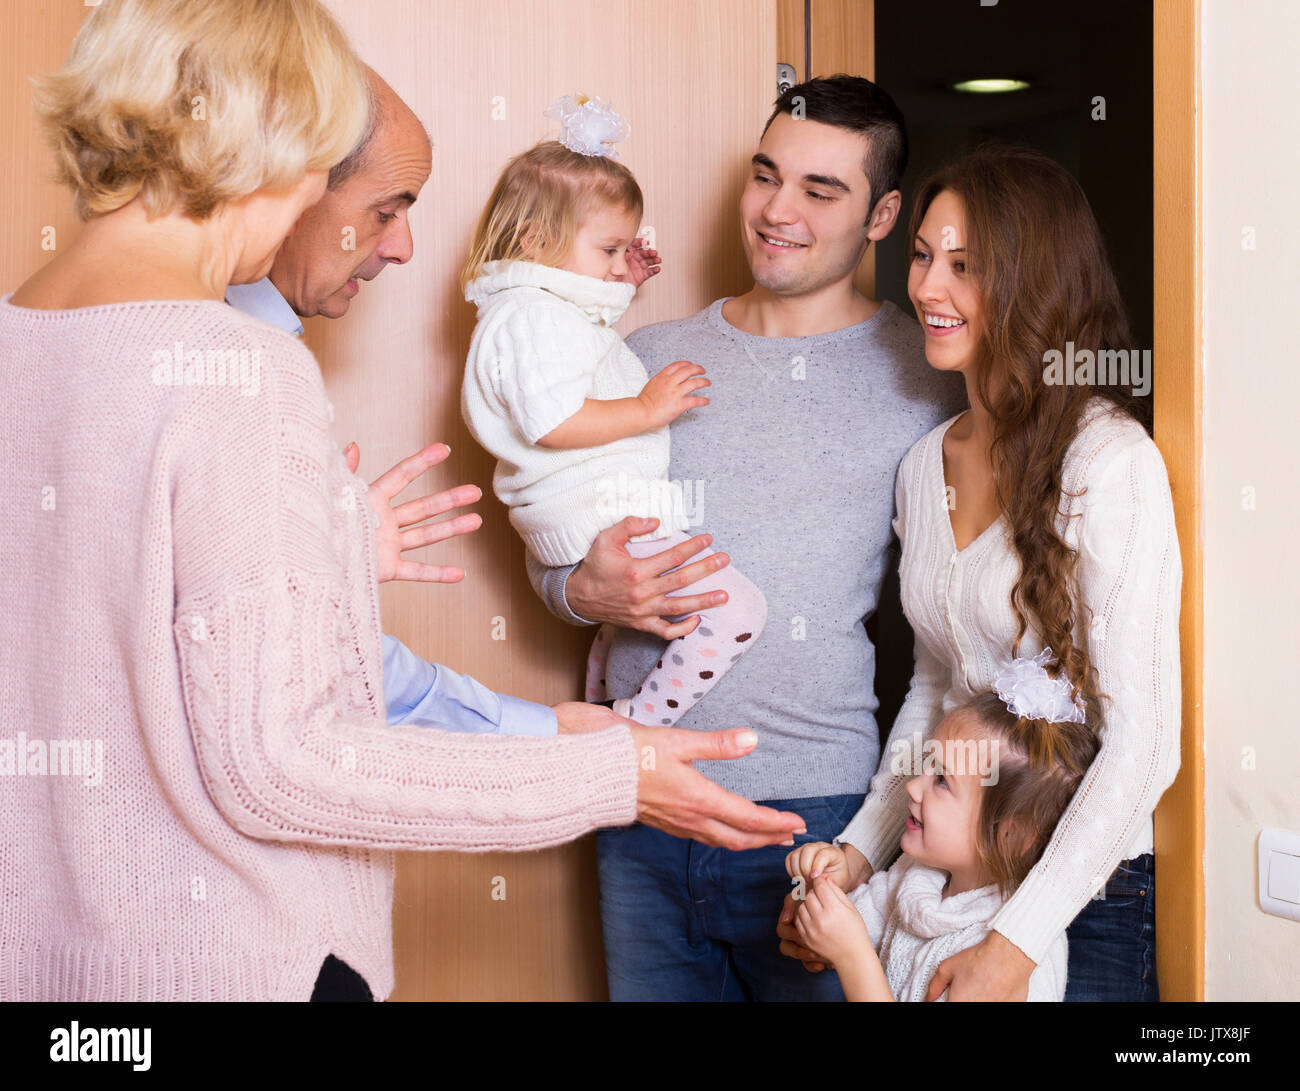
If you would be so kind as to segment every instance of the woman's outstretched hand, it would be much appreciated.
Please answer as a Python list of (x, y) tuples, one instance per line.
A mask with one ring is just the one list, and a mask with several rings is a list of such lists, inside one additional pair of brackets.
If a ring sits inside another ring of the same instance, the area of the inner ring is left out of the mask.
[(805, 821), (796, 814), (757, 805), (716, 785), (692, 766), (694, 761), (735, 759), (748, 755), (757, 744), (757, 735), (749, 728), (707, 732), (641, 724), (615, 717), (616, 722), (630, 725), (639, 760), (638, 821), (673, 835), (732, 850), (742, 850), (778, 844), (793, 845), (793, 834), (805, 831)]
[[(464, 578), (464, 570), (456, 566), (444, 566), (404, 560), (402, 554), (452, 537), (473, 532), (482, 525), (482, 518), (473, 512), (445, 522), (415, 526), (424, 520), (482, 499), (481, 489), (474, 485), (461, 485), (446, 491), (422, 497), (394, 506), (393, 501), (416, 477), (448, 457), (451, 448), (438, 442), (399, 462), (369, 485), (368, 499), (380, 522), (376, 535), (379, 583), (397, 579), (421, 582), (457, 582)], [(344, 456), (350, 470), (355, 474), (361, 457), (355, 441), (345, 449)]]
[(748, 755), (757, 743), (757, 735), (746, 729), (706, 732), (643, 725), (618, 716), (605, 706), (566, 701), (554, 706), (560, 734), (578, 734), (623, 725), (631, 729), (638, 756), (639, 772), (637, 821), (679, 837), (690, 838), (708, 845), (738, 850), (793, 843), (793, 833), (804, 831), (804, 822), (798, 815), (758, 805), (717, 786), (692, 767), (694, 761), (734, 759)]
[(978, 944), (950, 956), (938, 965), (925, 997), (925, 1001), (936, 1001), (947, 989), (949, 1002), (974, 1001), (1026, 1001), (1029, 979), (1036, 964), (1009, 940), (994, 930)]

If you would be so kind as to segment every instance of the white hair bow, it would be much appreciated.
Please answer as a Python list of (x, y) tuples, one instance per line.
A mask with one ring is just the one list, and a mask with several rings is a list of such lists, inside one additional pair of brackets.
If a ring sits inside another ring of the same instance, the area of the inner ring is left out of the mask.
[(617, 159), (618, 154), (611, 144), (627, 137), (630, 131), (630, 125), (603, 100), (580, 94), (563, 96), (545, 110), (543, 115), (561, 121), (559, 142), (571, 150), (587, 156), (602, 156)]
[(1071, 700), (1071, 685), (1065, 677), (1052, 678), (1044, 668), (1052, 659), (1051, 648), (1044, 648), (1037, 656), (1016, 658), (995, 677), (993, 686), (1010, 711), (1017, 716), (1057, 723), (1085, 723), (1086, 717), (1083, 702)]

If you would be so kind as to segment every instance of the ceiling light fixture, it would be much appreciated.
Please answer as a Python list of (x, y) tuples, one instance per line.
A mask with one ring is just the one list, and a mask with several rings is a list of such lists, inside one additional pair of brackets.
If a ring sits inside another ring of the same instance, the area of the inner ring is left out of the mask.
[(1023, 80), (1004, 78), (982, 78), (962, 81), (952, 85), (952, 90), (963, 93), (993, 94), (1013, 92), (1028, 89), (1031, 85)]

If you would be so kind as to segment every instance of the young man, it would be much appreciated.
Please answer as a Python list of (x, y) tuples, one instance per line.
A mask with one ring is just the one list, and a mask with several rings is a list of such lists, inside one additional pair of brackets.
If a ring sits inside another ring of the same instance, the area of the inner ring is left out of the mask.
[[(855, 290), (852, 278), (870, 242), (885, 238), (897, 222), (907, 145), (902, 116), (888, 95), (865, 78), (838, 76), (799, 84), (780, 97), (754, 156), (740, 207), (743, 242), (755, 284), (745, 295), (717, 301), (692, 317), (642, 328), (626, 339), (652, 376), (674, 360), (687, 359), (706, 368), (710, 405), (684, 413), (672, 424), (671, 474), (703, 510), (698, 522), (727, 549), (666, 575), (704, 545), (701, 538), (640, 561), (621, 548), (630, 535), (650, 530), (651, 521), (630, 519), (603, 532), (579, 565), (546, 570), (529, 556), (530, 578), (554, 614), (579, 625), (608, 621), (621, 626), (605, 667), (608, 698), (632, 697), (670, 639), (693, 630), (696, 620), (665, 621), (721, 600), (722, 594), (671, 595), (734, 559), (767, 596), (769, 621), (759, 641), (677, 725), (703, 731), (743, 722), (757, 730), (761, 745), (742, 762), (699, 764), (720, 787), (804, 817), (808, 831), (796, 843), (837, 837), (860, 806), (879, 757), (874, 649), (864, 625), (877, 606), (889, 546), (896, 469), (909, 446), (965, 405), (961, 383), (928, 367), (920, 327), (891, 303), (871, 300)], [(602, 917), (611, 996), (615, 999), (843, 999), (834, 973), (811, 974), (779, 950), (775, 924), (789, 886), (781, 846), (737, 853), (679, 841), (637, 824), (598, 832)]]

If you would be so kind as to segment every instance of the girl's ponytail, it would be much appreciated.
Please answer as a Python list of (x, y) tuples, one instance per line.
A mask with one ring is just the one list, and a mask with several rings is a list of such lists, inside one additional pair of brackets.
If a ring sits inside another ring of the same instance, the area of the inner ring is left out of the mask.
[(983, 790), (976, 834), (976, 854), (1004, 897), (1009, 897), (1040, 858), (1061, 817), (1075, 795), (1100, 747), (1095, 698), (1087, 698), (1083, 722), (1018, 715), (998, 693), (987, 693), (965, 707), (994, 744), (996, 779)]

